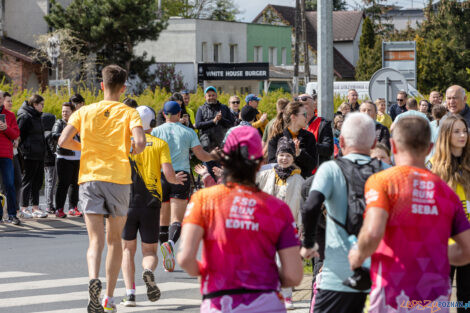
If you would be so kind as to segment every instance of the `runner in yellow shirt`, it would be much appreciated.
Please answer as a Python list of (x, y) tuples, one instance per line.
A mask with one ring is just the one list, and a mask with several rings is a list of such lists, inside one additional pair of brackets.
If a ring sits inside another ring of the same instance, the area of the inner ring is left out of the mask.
[[(116, 312), (113, 295), (121, 265), (122, 256), (121, 235), (126, 220), (130, 194), (131, 174), (131, 169), (128, 157), (132, 146), (132, 153), (137, 154), (144, 150), (146, 142), (141, 120), (137, 111), (119, 102), (120, 95), (124, 92), (128, 72), (116, 65), (108, 65), (102, 71), (103, 80), (101, 87), (104, 93), (104, 100), (84, 107), (72, 114), (58, 142), (59, 146), (72, 150), (81, 150), (81, 157), (79, 175), (79, 205), (84, 214), (89, 238), (89, 246), (87, 254), (88, 271), (90, 280), (89, 285), (89, 301), (87, 309), (89, 313)], [(106, 241), (108, 245), (106, 268), (106, 294), (101, 305), (100, 303), (101, 281), (98, 279), (102, 253), (105, 241), (104, 217), (106, 220)], [(82, 142), (76, 141), (72, 138), (78, 133)]]

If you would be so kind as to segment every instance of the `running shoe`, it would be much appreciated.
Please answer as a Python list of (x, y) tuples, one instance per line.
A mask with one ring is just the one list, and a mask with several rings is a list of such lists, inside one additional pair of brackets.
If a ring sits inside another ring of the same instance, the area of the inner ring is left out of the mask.
[(33, 216), (30, 210), (26, 209), (22, 210), (21, 209), (19, 214), (21, 218), (28, 219), (33, 218)]
[(9, 216), (8, 218), (4, 220), (6, 223), (10, 223), (14, 225), (19, 225), (21, 224), (19, 219), (15, 216)]
[(78, 209), (76, 206), (74, 209), (70, 209), (68, 213), (69, 216), (73, 216), (80, 217), (82, 216), (82, 214)]
[(53, 208), (46, 208), (46, 212), (49, 214), (55, 214), (56, 212), (57, 211)]
[(102, 307), (104, 311), (104, 312), (113, 313), (117, 312), (117, 308), (115, 304), (109, 301), (108, 299), (104, 298), (102, 302)]
[(291, 297), (286, 297), (284, 301), (285, 306), (286, 310), (293, 310), (295, 308)]
[(91, 279), (89, 283), (89, 300), (87, 308), (87, 312), (90, 313), (103, 313), (105, 312), (103, 307), (101, 304), (99, 299), (102, 288), (101, 281), (98, 279)]
[(125, 306), (126, 307), (134, 307), (136, 306), (136, 302), (135, 299), (136, 299), (134, 294), (131, 294), (125, 297), (121, 300), (121, 305)]
[(63, 209), (58, 209), (56, 213), (55, 214), (57, 218), (65, 218), (67, 217), (66, 214), (65, 214)]
[(163, 266), (166, 272), (173, 272), (174, 270), (175, 264), (175, 260), (173, 250), (171, 244), (168, 242), (166, 242), (161, 245), (161, 250), (163, 257)]
[(146, 285), (147, 289), (147, 296), (149, 300), (149, 301), (154, 302), (160, 299), (161, 294), (160, 290), (156, 284), (155, 282), (155, 278), (153, 272), (149, 269), (145, 269), (142, 274), (142, 277)]
[(49, 215), (41, 210), (37, 210), (32, 213), (32, 214), (33, 217), (38, 218), (45, 218)]

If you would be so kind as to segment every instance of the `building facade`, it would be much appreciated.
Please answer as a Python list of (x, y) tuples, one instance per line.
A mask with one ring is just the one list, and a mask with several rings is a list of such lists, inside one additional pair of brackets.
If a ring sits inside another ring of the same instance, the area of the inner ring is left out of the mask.
[[(283, 26), (261, 25), (236, 22), (230, 22), (194, 19), (170, 18), (167, 29), (161, 32), (157, 41), (146, 41), (137, 45), (134, 50), (138, 56), (146, 53), (148, 57), (154, 57), (157, 63), (174, 64), (176, 70), (183, 75), (186, 88), (196, 90), (198, 83), (198, 76), (197, 69), (199, 63), (225, 63), (268, 62), (274, 65), (279, 65), (283, 62), (292, 64), (291, 53), (290, 28)], [(219, 89), (230, 93), (243, 92), (259, 93), (262, 88), (260, 81), (252, 80), (221, 80), (219, 81), (205, 81), (204, 85), (214, 85)]]

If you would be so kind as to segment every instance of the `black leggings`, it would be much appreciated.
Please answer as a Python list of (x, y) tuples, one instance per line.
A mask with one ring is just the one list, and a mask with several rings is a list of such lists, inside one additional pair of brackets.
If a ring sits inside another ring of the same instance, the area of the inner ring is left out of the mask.
[(22, 179), (22, 184), (21, 207), (28, 207), (31, 199), (31, 205), (35, 206), (39, 206), (39, 193), (43, 183), (44, 177), (44, 160), (36, 160), (24, 159), (24, 173)]
[[(80, 160), (68, 160), (61, 158), (56, 158), (56, 167), (58, 178), (58, 182), (56, 194), (55, 198), (56, 208), (59, 209), (64, 209), (65, 202), (67, 195), (68, 188), (72, 185), (77, 184), (78, 180), (79, 166)], [(71, 195), (70, 204), (77, 204), (78, 200), (78, 192), (72, 192)], [(72, 207), (69, 208), (72, 209)]]

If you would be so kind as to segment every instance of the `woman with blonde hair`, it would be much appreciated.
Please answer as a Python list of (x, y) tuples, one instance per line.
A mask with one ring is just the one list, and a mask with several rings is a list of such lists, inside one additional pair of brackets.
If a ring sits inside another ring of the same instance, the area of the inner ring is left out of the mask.
[(390, 116), (386, 112), (386, 102), (384, 98), (380, 98), (376, 99), (375, 104), (377, 108), (377, 114), (376, 121), (380, 123), (385, 126), (390, 130), (390, 127), (393, 121), (392, 120)]
[[(469, 208), (470, 192), (470, 141), (468, 131), (468, 126), (464, 118), (459, 115), (450, 115), (441, 123), (439, 136), (437, 140), (435, 153), (431, 160), (432, 171), (448, 183), (448, 184), (458, 195), (464, 207), (468, 219), (470, 220)], [(456, 272), (457, 288), (457, 300), (466, 302), (470, 300), (470, 264), (463, 266), (451, 266), (450, 277), (452, 281)], [(464, 309), (458, 309), (458, 312), (464, 312)]]

